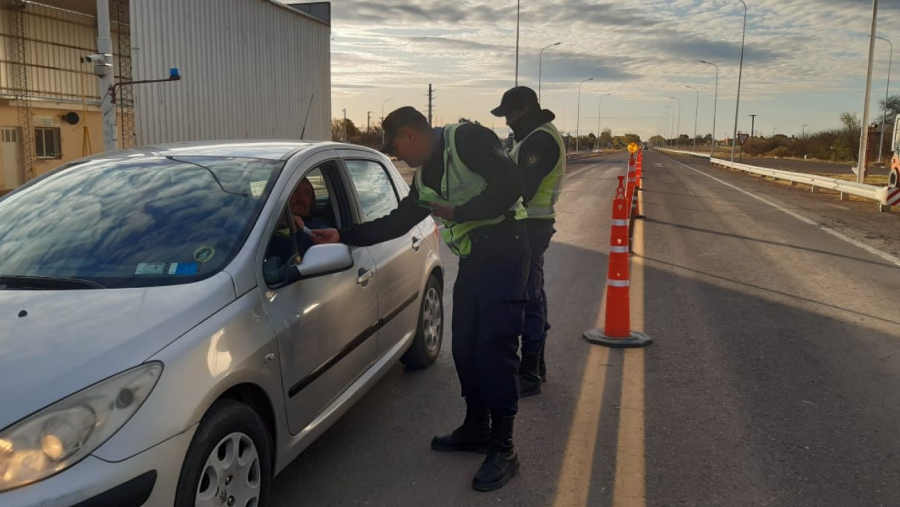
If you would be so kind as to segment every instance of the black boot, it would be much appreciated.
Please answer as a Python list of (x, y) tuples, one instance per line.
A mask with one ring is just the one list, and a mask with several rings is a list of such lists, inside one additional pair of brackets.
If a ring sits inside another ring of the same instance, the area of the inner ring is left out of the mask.
[[(540, 376), (543, 382), (547, 381), (546, 369), (545, 356), (544, 357), (545, 342), (542, 346), (540, 354), (539, 368)], [(549, 322), (545, 322), (545, 333), (551, 329), (551, 325)]]
[(479, 404), (467, 401), (466, 417), (462, 426), (454, 430), (451, 434), (433, 437), (431, 444), (432, 449), (445, 452), (462, 451), (486, 454), (489, 448), (490, 438), (490, 413), (487, 407)]
[(513, 442), (513, 429), (515, 416), (507, 414), (501, 411), (491, 411), (492, 424), (490, 448), (487, 456), (473, 479), (473, 488), (479, 491), (491, 491), (501, 488), (513, 477), (520, 465)]
[(539, 374), (542, 382), (547, 382), (546, 367), (544, 352), (544, 347), (542, 346), (539, 359)]
[(542, 381), (539, 370), (540, 354), (528, 354), (523, 352), (519, 370), (519, 397), (526, 397), (542, 393)]

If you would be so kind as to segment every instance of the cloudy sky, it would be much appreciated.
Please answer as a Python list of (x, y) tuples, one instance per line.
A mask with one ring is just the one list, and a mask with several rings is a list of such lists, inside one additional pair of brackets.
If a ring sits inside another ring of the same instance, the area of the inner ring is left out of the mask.
[[(541, 104), (557, 114), (557, 127), (566, 132), (596, 132), (599, 124), (617, 134), (634, 131), (645, 139), (662, 132), (666, 114), (680, 121), (680, 133), (694, 134), (695, 101), (699, 94), (697, 133), (702, 135), (712, 131), (716, 68), (698, 62), (706, 59), (719, 67), (716, 137), (721, 138), (734, 127), (743, 9), (740, 0), (521, 0), (518, 83), (538, 89), (539, 51), (548, 44), (561, 43), (542, 52)], [(516, 79), (516, 0), (333, 0), (332, 5), (332, 113), (337, 118), (345, 114), (363, 128), (370, 110), (373, 123), (392, 109), (407, 104), (426, 112), (428, 83), (435, 88), (434, 123), (450, 123), (464, 117), (480, 121), (504, 137), (508, 129), (488, 112)], [(750, 131), (750, 114), (756, 114), (755, 131), (769, 137), (774, 132), (788, 135), (839, 127), (840, 112), (851, 111), (862, 117), (872, 12), (872, 0), (747, 0), (748, 12), (738, 130)], [(879, 0), (878, 35), (897, 43), (897, 56), (900, 60), (900, 0)], [(890, 48), (887, 42), (876, 39), (871, 108), (873, 115), (885, 95)], [(892, 71), (891, 94), (900, 94), (900, 61)], [(579, 120), (579, 81), (594, 78), (581, 84)]]

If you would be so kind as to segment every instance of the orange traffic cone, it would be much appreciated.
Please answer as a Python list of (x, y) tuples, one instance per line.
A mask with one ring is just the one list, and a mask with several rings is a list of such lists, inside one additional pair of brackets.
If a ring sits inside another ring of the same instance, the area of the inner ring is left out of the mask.
[(613, 204), (613, 215), (610, 239), (610, 248), (608, 266), (608, 275), (606, 291), (606, 310), (604, 328), (586, 331), (583, 335), (587, 341), (612, 347), (640, 347), (652, 343), (652, 339), (643, 333), (630, 331), (630, 303), (629, 248), (629, 208), (623, 183), (624, 177), (619, 176), (619, 185)]
[(636, 186), (638, 189), (642, 189), (642, 150), (637, 152), (636, 167)]

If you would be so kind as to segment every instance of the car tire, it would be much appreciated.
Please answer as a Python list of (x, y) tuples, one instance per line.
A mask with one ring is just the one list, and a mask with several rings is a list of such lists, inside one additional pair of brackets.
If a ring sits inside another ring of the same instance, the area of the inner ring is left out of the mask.
[(405, 366), (411, 369), (418, 369), (427, 367), (434, 363), (438, 356), (441, 349), (444, 325), (444, 313), (441, 284), (435, 275), (431, 275), (426, 284), (424, 294), (421, 300), (416, 332), (412, 345), (408, 351), (402, 356), (401, 361)]
[(218, 400), (202, 419), (192, 440), (184, 461), (177, 486), (175, 507), (194, 507), (206, 499), (217, 499), (222, 505), (249, 506), (265, 507), (272, 478), (271, 440), (262, 420), (250, 407), (235, 400)]

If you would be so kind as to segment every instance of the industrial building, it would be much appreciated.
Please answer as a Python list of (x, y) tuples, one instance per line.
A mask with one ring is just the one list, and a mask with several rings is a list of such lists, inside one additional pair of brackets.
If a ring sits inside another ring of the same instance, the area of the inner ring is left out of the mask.
[[(0, 183), (1, 193), (69, 161), (114, 147), (121, 148), (178, 141), (263, 138), (326, 140), (331, 138), (330, 3), (287, 4), (270, 0), (0, 0)], [(104, 26), (108, 26), (109, 52), (99, 51)], [(103, 86), (99, 75), (109, 72), (111, 86)], [(179, 80), (168, 79), (176, 68)]]

